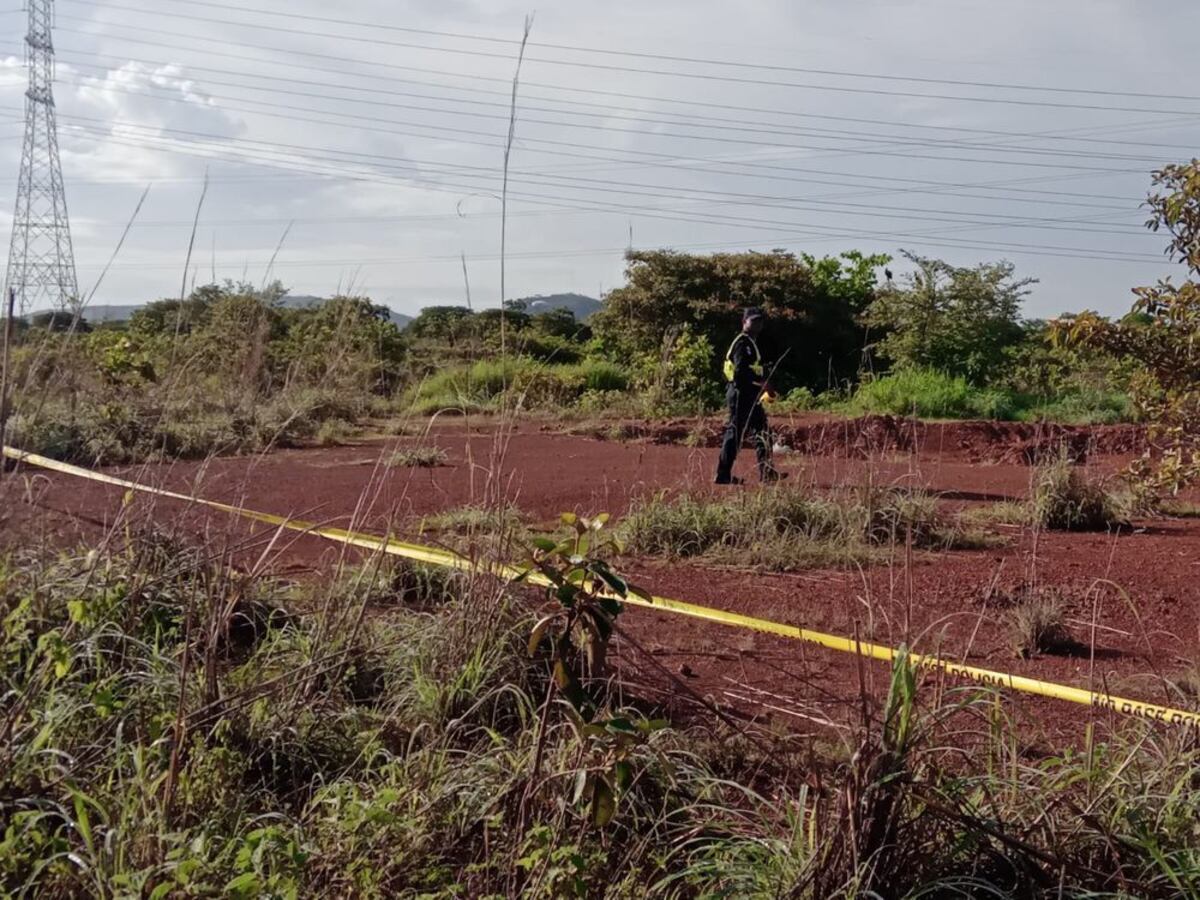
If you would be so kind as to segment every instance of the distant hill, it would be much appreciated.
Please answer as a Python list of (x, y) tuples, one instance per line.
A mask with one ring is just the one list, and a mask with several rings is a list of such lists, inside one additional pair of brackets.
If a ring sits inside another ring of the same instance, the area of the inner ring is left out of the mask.
[(85, 308), (83, 316), (88, 322), (93, 324), (128, 321), (137, 310), (141, 309), (143, 305), (92, 305)]
[[(89, 305), (84, 312), (84, 318), (91, 324), (124, 322), (129, 320), (135, 312), (143, 308), (146, 304), (134, 305)], [(309, 295), (286, 295), (280, 303), (286, 308), (303, 309), (315, 307), (325, 302), (326, 298)], [(412, 317), (389, 310), (392, 323), (403, 329), (412, 321)]]
[(563, 294), (538, 295), (520, 299), (525, 304), (528, 312), (535, 314), (556, 309), (567, 309), (573, 313), (577, 321), (581, 322), (602, 308), (602, 303), (594, 298), (574, 293), (561, 293)]
[[(327, 298), (310, 295), (285, 295), (280, 302), (285, 308), (300, 309), (309, 309), (320, 305), (326, 302)], [(390, 321), (400, 329), (404, 329), (412, 321), (413, 317), (395, 312), (389, 308)]]

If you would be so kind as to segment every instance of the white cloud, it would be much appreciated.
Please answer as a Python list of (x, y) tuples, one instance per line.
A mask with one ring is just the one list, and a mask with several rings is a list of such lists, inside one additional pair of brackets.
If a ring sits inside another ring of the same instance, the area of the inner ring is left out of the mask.
[[(1127, 285), (1151, 282), (1170, 267), (1104, 261), (1120, 253), (1157, 254), (1160, 242), (1141, 236), (1139, 200), (1154, 160), (1187, 156), (1200, 142), (1200, 101), (1028, 92), (717, 64), (725, 58), (778, 67), (1189, 95), (1199, 73), (1191, 44), (1200, 27), (1200, 8), (1188, 0), (1133, 5), (1115, 0), (1005, 3), (749, 0), (736, 9), (715, 0), (589, 3), (564, 0), (538, 12), (522, 80), (509, 234), (513, 253), (565, 251), (557, 257), (514, 259), (507, 276), (515, 294), (618, 284), (630, 224), (640, 245), (720, 244), (732, 248), (775, 243), (813, 252), (913, 249), (965, 263), (1007, 255), (1042, 282), (1030, 308), (1035, 314), (1088, 305), (1115, 313), (1128, 303)], [(279, 274), (301, 293), (329, 293), (364, 259), (359, 280), (403, 308), (462, 297), (459, 251), (469, 254), (475, 296), (496, 299), (499, 173), (515, 46), (391, 30), (386, 25), (516, 39), (528, 6), (508, 0), (358, 0), (335, 9), (316, 0), (264, 1), (287, 16), (245, 15), (180, 4), (190, 19), (93, 6), (88, 21), (61, 16), (58, 104), (63, 118), (62, 149), (83, 281), (105, 261), (144, 182), (156, 182), (142, 220), (105, 285), (113, 302), (174, 291), (203, 172), (213, 177), (201, 217), (200, 246), (216, 242), (219, 273), (235, 276), (266, 261), (288, 219), (300, 220), (281, 255)], [(1190, 119), (1138, 112), (955, 101), (955, 95), (1196, 111)], [(24, 82), (20, 59), (0, 63), (0, 103), (19, 108)], [(549, 43), (630, 50), (647, 56), (626, 57), (539, 46)], [(20, 141), (1, 142), (0, 163), (15, 173)], [(1089, 137), (1094, 143), (1015, 136), (1040, 132)], [(1099, 259), (1060, 259), (1046, 254), (1074, 246)], [(982, 129), (996, 134), (920, 129), (913, 125)], [(342, 26), (294, 15), (372, 23)], [(690, 79), (660, 73), (669, 69), (710, 76)], [(1017, 146), (1036, 146), (1041, 155), (1013, 155)], [(361, 180), (321, 178), (336, 172), (357, 173)], [(739, 132), (734, 118), (760, 122)], [(1110, 140), (1176, 144), (1159, 148)], [(552, 58), (595, 67), (553, 65)]]

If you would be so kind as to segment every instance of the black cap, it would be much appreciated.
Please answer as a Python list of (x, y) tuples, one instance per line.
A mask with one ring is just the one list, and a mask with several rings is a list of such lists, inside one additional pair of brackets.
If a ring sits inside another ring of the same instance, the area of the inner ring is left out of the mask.
[(749, 307), (744, 310), (743, 321), (746, 321), (754, 319), (765, 319), (766, 316), (763, 310), (759, 307)]

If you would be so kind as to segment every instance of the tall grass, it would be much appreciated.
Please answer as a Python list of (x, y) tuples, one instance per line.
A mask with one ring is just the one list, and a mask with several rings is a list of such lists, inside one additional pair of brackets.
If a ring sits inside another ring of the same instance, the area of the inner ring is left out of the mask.
[(569, 365), (548, 365), (520, 357), (501, 360), (482, 360), (467, 366), (452, 367), (438, 372), (418, 384), (409, 394), (407, 402), (416, 414), (422, 415), (444, 410), (482, 411), (499, 409), (505, 394), (522, 398), (526, 407), (567, 406), (589, 393), (601, 394), (628, 390), (630, 382), (628, 372), (614, 364), (596, 359)]
[(979, 547), (980, 536), (962, 531), (936, 511), (936, 499), (897, 489), (863, 489), (832, 497), (818, 497), (797, 489), (781, 489), (744, 492), (731, 498), (714, 498), (707, 495), (653, 496), (635, 505), (622, 524), (624, 539), (639, 553), (671, 557), (704, 557), (710, 561), (776, 569), (871, 562), (887, 545), (911, 543), (919, 548)]
[[(632, 777), (621, 785), (617, 818), (607, 827), (590, 826), (575, 797), (582, 776), (597, 764), (575, 718), (542, 703), (550, 673), (526, 648), (535, 610), (520, 597), (487, 580), (416, 578), (372, 560), (331, 580), (299, 586), (251, 577), (185, 546), (137, 534), (100, 552), (12, 556), (0, 568), (3, 700), (0, 704), (0, 891), (13, 896), (535, 896), (681, 897), (1190, 896), (1200, 889), (1199, 800), (1191, 788), (1200, 754), (1188, 738), (1133, 722), (1107, 745), (1030, 760), (1018, 731), (986, 693), (950, 691), (941, 707), (926, 708), (915, 672), (899, 661), (885, 702), (815, 760), (812, 744), (772, 732), (739, 732), (703, 721), (695, 730), (659, 729), (620, 748)], [(793, 510), (794, 521), (815, 528), (807, 512)]]
[(1036, 468), (1033, 475), (1032, 495), (1029, 502), (1031, 520), (1035, 525), (1054, 530), (1086, 531), (1111, 529), (1126, 525), (1137, 510), (1136, 498), (1132, 490), (1088, 474), (1080, 467), (1073, 464), (1065, 454)]
[(1134, 412), (1125, 394), (1097, 391), (1079, 392), (1049, 398), (1023, 394), (1002, 388), (977, 386), (960, 377), (929, 369), (902, 369), (862, 382), (848, 399), (822, 402), (799, 394), (791, 406), (797, 410), (822, 406), (836, 411), (854, 414), (880, 414), (903, 415), (934, 419), (989, 419), (1037, 422), (1044, 421), (1066, 424), (1108, 424), (1133, 420)]
[(845, 405), (846, 410), (859, 413), (883, 413), (941, 419), (978, 418), (1000, 419), (1011, 418), (1014, 412), (1010, 398), (1000, 391), (976, 388), (963, 378), (928, 369), (903, 369), (882, 377), (864, 381)]

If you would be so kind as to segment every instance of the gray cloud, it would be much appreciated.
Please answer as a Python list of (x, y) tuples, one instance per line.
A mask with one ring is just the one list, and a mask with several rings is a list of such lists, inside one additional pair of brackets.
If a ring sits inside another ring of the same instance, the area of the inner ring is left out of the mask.
[[(1191, 47), (1200, 17), (1190, 0), (1137, 5), (1111, 0), (980, 2), (747, 2), (585, 3), (571, 0), (538, 10), (522, 88), (510, 203), (510, 292), (595, 291), (618, 285), (630, 229), (637, 245), (730, 249), (779, 246), (815, 253), (910, 248), (964, 264), (1007, 256), (1041, 281), (1028, 312), (1042, 315), (1085, 305), (1116, 313), (1128, 306), (1128, 288), (1172, 271), (1157, 259), (1162, 240), (1142, 234), (1140, 208), (1153, 166), (1200, 145), (1200, 101), (1024, 91), (674, 61), (662, 55), (876, 75), (1190, 95), (1198, 73)], [(151, 200), (96, 302), (128, 302), (176, 291), (191, 218), (206, 168), (212, 181), (202, 218), (200, 279), (248, 275), (256, 281), (288, 222), (296, 220), (275, 271), (299, 293), (328, 293), (351, 280), (403, 311), (461, 297), (460, 253), (467, 254), (476, 301), (498, 302), (499, 173), (514, 45), (388, 30), (389, 25), (515, 40), (527, 8), (511, 2), (358, 2), (336, 6), (309, 0), (254, 4), (292, 17), (170, 1), (118, 0), (100, 7), (63, 0), (59, 21), (61, 139), (82, 284), (89, 284), (110, 252), (144, 184), (153, 183)], [(0, 69), (0, 107), (18, 117), (23, 84), (13, 56)], [(0, 165), (17, 174), (20, 125), (2, 124)], [(1101, 107), (1085, 109), (956, 100), (951, 97), (1061, 102)], [(549, 43), (646, 53), (631, 58), (540, 46)], [(23, 23), (5, 16), (13, 54)], [(335, 17), (371, 26), (324, 23), (296, 16)], [(717, 77), (684, 79), (670, 70)], [(1174, 109), (1176, 116), (1134, 110)]]

